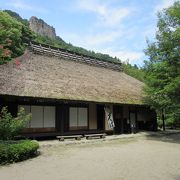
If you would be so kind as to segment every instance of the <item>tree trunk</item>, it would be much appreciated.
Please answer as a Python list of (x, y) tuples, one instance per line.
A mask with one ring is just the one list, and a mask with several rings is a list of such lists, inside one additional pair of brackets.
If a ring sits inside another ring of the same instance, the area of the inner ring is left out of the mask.
[(164, 110), (162, 108), (162, 115), (163, 127), (163, 131), (165, 131), (165, 121)]

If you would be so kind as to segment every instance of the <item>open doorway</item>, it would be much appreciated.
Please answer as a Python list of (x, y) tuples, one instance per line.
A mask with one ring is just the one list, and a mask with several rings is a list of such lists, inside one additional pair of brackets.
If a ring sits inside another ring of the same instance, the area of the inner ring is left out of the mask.
[(100, 130), (104, 130), (105, 128), (105, 118), (104, 105), (97, 105), (97, 129)]
[(136, 123), (137, 119), (136, 112), (130, 112), (129, 114), (130, 120), (130, 125), (132, 134), (133, 133), (135, 133), (137, 129), (137, 124)]
[(123, 110), (122, 106), (116, 105), (114, 105), (113, 108), (113, 114), (114, 118), (115, 128), (114, 127), (115, 134), (119, 134), (123, 133)]

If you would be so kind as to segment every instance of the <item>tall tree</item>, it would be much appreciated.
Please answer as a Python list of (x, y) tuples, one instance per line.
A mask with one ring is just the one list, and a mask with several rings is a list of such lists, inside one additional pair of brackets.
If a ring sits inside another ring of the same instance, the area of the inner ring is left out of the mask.
[(164, 10), (158, 14), (158, 20), (156, 38), (155, 42), (148, 42), (148, 46), (145, 52), (148, 57), (149, 55), (149, 61), (145, 62), (146, 77), (145, 81), (146, 83), (145, 92), (146, 94), (145, 101), (149, 104), (154, 108), (155, 108), (163, 120), (164, 114), (166, 119), (174, 124), (180, 124), (180, 2), (177, 1), (170, 7)]
[(0, 12), (0, 64), (2, 64), (11, 59), (12, 58), (19, 56), (24, 53), (25, 47), (25, 43), (27, 43), (33, 38), (33, 34), (28, 27), (23, 24), (13, 17), (11, 17), (8, 13), (1, 11)]

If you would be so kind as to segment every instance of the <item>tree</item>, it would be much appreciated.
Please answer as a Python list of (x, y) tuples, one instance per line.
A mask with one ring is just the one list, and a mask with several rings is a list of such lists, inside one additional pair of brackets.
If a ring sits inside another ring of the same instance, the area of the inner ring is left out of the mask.
[(25, 108), (20, 108), (19, 113), (18, 111), (17, 117), (14, 117), (8, 112), (7, 107), (3, 107), (0, 116), (0, 140), (10, 140), (14, 139), (15, 136), (25, 127), (27, 123), (30, 119), (31, 118), (31, 114), (26, 115), (24, 109)]
[(138, 80), (143, 82), (144, 80), (145, 73), (144, 72), (143, 68), (138, 68), (138, 66), (136, 65), (132, 65), (128, 63), (122, 63), (123, 71), (127, 74), (137, 79), (138, 79)]
[(8, 14), (12, 17), (13, 17), (18, 21), (25, 25), (25, 26), (29, 26), (29, 23), (27, 19), (23, 19), (19, 14), (13, 11), (9, 10), (4, 10), (3, 12), (9, 13)]
[(180, 2), (178, 1), (168, 8), (163, 10), (162, 12), (158, 14), (158, 20), (156, 37), (156, 41), (152, 43), (148, 42), (148, 46), (145, 52), (148, 57), (149, 55), (149, 61), (146, 61), (145, 64), (146, 77), (145, 82), (146, 82), (145, 93), (146, 94), (145, 101), (150, 105), (157, 110), (158, 114), (163, 118), (165, 114), (167, 121), (172, 121), (172, 124), (180, 124)]
[(33, 34), (28, 27), (23, 24), (16, 19), (12, 17), (7, 13), (2, 11), (0, 11), (0, 64), (2, 64), (11, 59), (12, 58), (22, 55), (25, 49), (25, 44), (29, 42), (33, 37)]

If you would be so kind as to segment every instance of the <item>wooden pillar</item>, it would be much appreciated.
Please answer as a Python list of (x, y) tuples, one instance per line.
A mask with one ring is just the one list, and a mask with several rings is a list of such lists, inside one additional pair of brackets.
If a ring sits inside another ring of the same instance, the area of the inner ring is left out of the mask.
[(60, 108), (60, 134), (63, 135), (64, 133), (64, 105), (61, 105)]
[(123, 106), (121, 106), (121, 134), (125, 133), (124, 132), (124, 125), (123, 121), (124, 117), (124, 114), (123, 109), (124, 111)]
[(64, 126), (63, 111), (63, 105), (59, 105), (57, 106), (56, 107), (56, 128), (58, 132), (62, 135), (64, 132)]
[(138, 122), (137, 115), (138, 111), (136, 106), (135, 109), (135, 120), (136, 124), (135, 127), (135, 131), (138, 132), (139, 131)]

